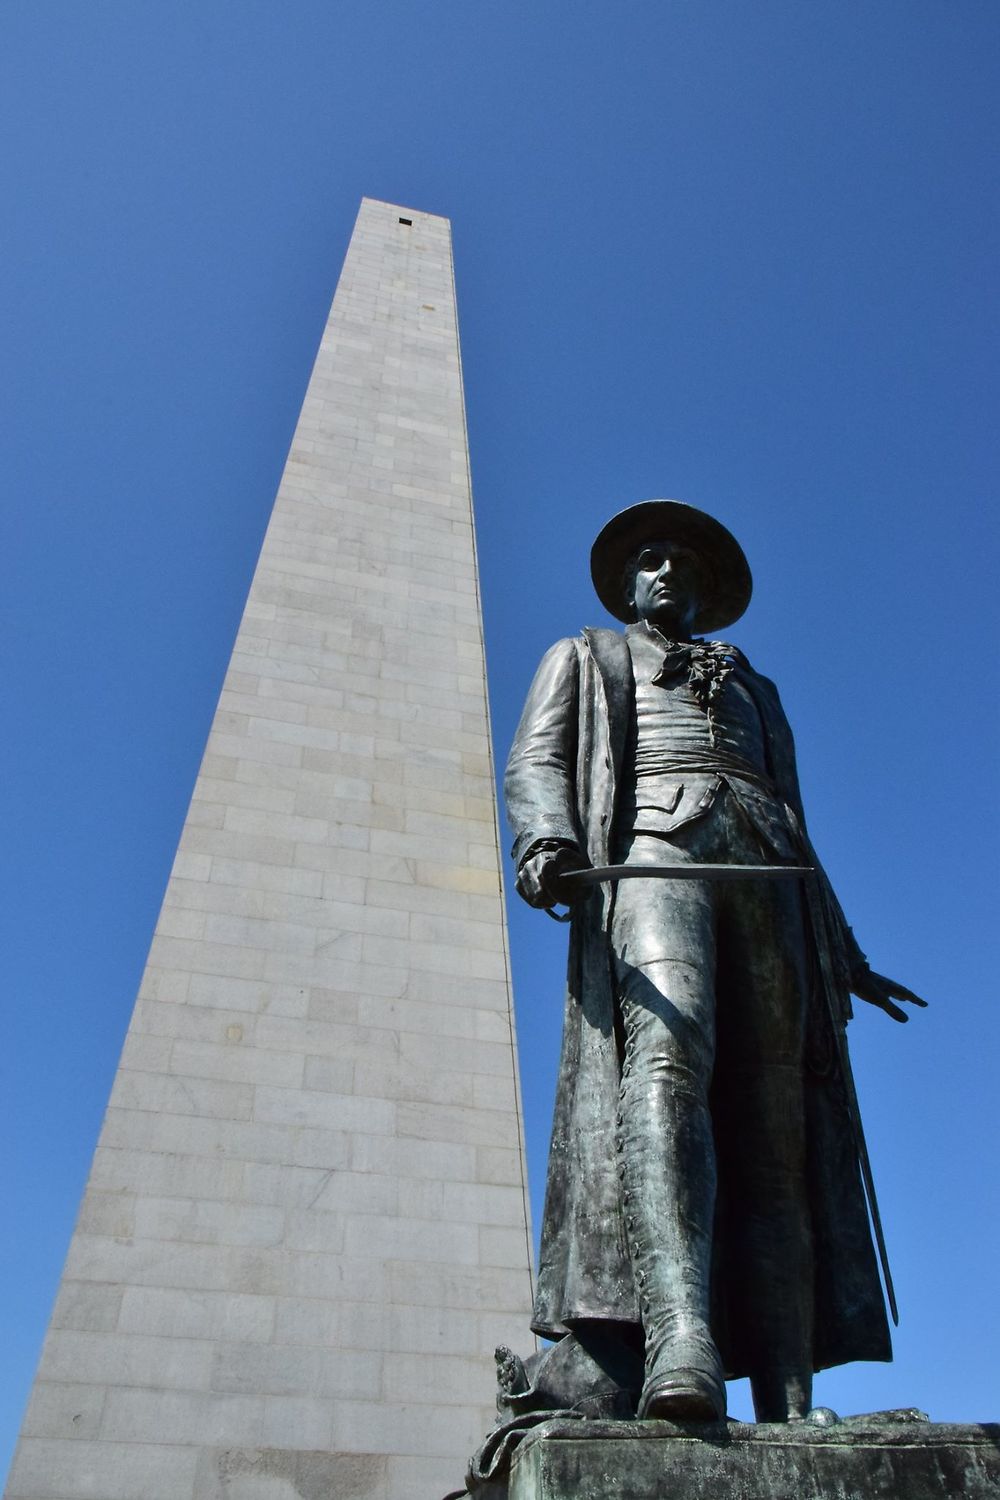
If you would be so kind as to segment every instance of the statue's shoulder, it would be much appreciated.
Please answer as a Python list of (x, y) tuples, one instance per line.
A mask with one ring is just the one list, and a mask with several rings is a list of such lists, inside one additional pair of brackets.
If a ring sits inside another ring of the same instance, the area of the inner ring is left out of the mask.
[(586, 644), (582, 636), (568, 636), (555, 641), (547, 650), (542, 658), (540, 668), (551, 667), (569, 664), (577, 661), (586, 648)]
[(579, 635), (563, 637), (550, 646), (542, 660), (542, 665), (555, 665), (581, 661), (590, 655), (600, 663), (614, 662), (627, 656), (626, 638), (623, 633), (607, 627), (584, 627)]
[(739, 653), (736, 670), (737, 677), (746, 685), (763, 716), (765, 725), (772, 736), (790, 736), (790, 729), (777, 686), (775, 682), (755, 669), (743, 655)]
[(581, 647), (592, 655), (600, 665), (613, 667), (628, 660), (628, 646), (625, 634), (612, 628), (602, 627), (586, 627), (578, 639)]
[(776, 704), (780, 704), (780, 698), (777, 687), (774, 681), (756, 669), (742, 652), (733, 647), (732, 652), (736, 665), (737, 675), (744, 680), (753, 691)]
[(584, 627), (580, 639), (593, 648), (609, 650), (621, 649), (626, 643), (626, 637), (623, 632), (607, 627)]

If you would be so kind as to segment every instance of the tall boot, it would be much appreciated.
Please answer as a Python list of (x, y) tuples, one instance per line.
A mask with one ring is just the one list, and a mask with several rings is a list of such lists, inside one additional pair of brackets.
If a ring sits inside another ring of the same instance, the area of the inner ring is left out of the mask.
[(684, 1078), (631, 1081), (627, 1048), (617, 1128), (626, 1230), (646, 1342), (645, 1379), (638, 1410), (639, 1417), (710, 1421), (724, 1419), (726, 1406), (724, 1374), (709, 1326), (710, 1267), (716, 1178), (714, 1150), (707, 1104)]

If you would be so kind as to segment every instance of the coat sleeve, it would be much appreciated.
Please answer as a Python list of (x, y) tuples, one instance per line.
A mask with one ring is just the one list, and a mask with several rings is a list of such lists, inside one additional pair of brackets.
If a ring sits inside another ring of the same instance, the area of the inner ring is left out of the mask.
[[(766, 725), (771, 772), (780, 795), (795, 814), (806, 850), (816, 871), (834, 958), (841, 973), (841, 980), (846, 992), (853, 977), (867, 966), (867, 960), (847, 922), (837, 897), (809, 839), (799, 785), (793, 737), (774, 682), (754, 672), (755, 692)], [(842, 1002), (846, 1015), (850, 1015), (849, 993), (845, 992)]]
[(547, 652), (535, 675), (512, 746), (505, 773), (504, 792), (508, 819), (515, 835), (513, 855), (517, 868), (542, 844), (580, 849), (582, 842), (578, 820), (576, 791), (580, 677), (579, 645), (574, 639), (563, 639)]

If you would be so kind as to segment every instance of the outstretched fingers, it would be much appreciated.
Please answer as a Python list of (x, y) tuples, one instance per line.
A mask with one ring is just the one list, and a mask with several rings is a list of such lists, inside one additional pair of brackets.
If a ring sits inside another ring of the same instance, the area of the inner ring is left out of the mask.
[(895, 998), (922, 1007), (926, 1007), (927, 1002), (905, 987), (893, 980), (868, 969), (859, 977), (854, 987), (854, 993), (867, 1002), (881, 1009), (894, 1020), (901, 1023), (907, 1022), (909, 1018), (908, 1014), (893, 1002)]
[(881, 975), (874, 975), (873, 976), (885, 990), (886, 995), (924, 1008), (928, 1007), (928, 1002), (906, 987), (893, 980)]

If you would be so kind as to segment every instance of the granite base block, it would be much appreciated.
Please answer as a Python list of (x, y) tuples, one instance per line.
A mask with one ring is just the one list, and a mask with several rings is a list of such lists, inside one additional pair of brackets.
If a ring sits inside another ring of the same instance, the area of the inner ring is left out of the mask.
[(944, 1497), (962, 1497), (966, 1500), (997, 1500), (1000, 1495), (1000, 1424), (877, 1423), (856, 1417), (829, 1428), (731, 1422), (699, 1431), (664, 1422), (551, 1422), (531, 1433), (514, 1454), (509, 1483), (509, 1500), (940, 1500)]

